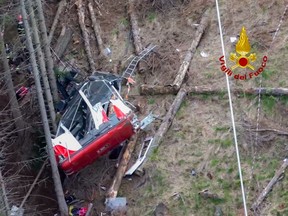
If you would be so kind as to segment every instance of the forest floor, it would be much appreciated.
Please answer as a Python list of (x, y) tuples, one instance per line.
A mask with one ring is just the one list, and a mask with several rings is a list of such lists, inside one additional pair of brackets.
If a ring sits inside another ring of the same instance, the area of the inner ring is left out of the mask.
[[(126, 197), (128, 204), (128, 215), (152, 215), (157, 205), (162, 202), (168, 207), (170, 215), (204, 216), (214, 214), (216, 206), (220, 207), (225, 215), (244, 215), (229, 104), (228, 93), (215, 95), (189, 94), (183, 103), (162, 143), (145, 164), (145, 175), (141, 177), (124, 178), (118, 196)], [(129, 99), (142, 107), (142, 117), (151, 111), (160, 117), (164, 117), (175, 96), (140, 96), (137, 88), (142, 84), (168, 84), (172, 83), (188, 48), (193, 40), (202, 15), (208, 4), (212, 6), (210, 24), (200, 43), (189, 67), (187, 85), (194, 86), (226, 87), (226, 78), (220, 67), (219, 58), (222, 54), (215, 4), (208, 1), (200, 0), (179, 2), (174, 0), (175, 5), (146, 0), (139, 1), (136, 6), (142, 44), (146, 46), (151, 43), (157, 45), (156, 52), (146, 59), (147, 69), (143, 74), (138, 74)], [(257, 118), (258, 96), (232, 94), (234, 113), (248, 209), (282, 164), (283, 160), (287, 155), (287, 136), (267, 131), (259, 133), (257, 137), (254, 129), (258, 123), (260, 129), (276, 129), (287, 133), (288, 121), (287, 113), (288, 97), (261, 96), (259, 122)], [(241, 27), (245, 26), (253, 52), (257, 54), (257, 59), (253, 64), (256, 68), (260, 65), (264, 55), (268, 55), (268, 61), (264, 72), (259, 77), (245, 80), (236, 80), (230, 77), (231, 88), (238, 87), (259, 87), (261, 78), (263, 87), (287, 87), (287, 78), (288, 32), (287, 12), (284, 18), (280, 30), (272, 42), (273, 37), (283, 14), (285, 7), (284, 1), (279, 0), (243, 1), (219, 1), (226, 56), (235, 51), (235, 43), (230, 43), (230, 37), (235, 37), (240, 33)], [(134, 50), (127, 10), (127, 0), (98, 0), (100, 7), (95, 10), (100, 23), (104, 45), (112, 50), (111, 62), (98, 56), (97, 44), (90, 28), (91, 47), (97, 70), (112, 71), (121, 60), (123, 71)], [(100, 188), (108, 187), (116, 170), (115, 166), (116, 162), (103, 157), (66, 182), (65, 188), (81, 199), (95, 203), (94, 215), (100, 215), (104, 210), (105, 191)], [(66, 52), (63, 61), (74, 59), (77, 66), (85, 73), (89, 74), (89, 68), (85, 54), (81, 33), (78, 23), (74, 1), (70, 1), (57, 29), (59, 35), (61, 25), (67, 25), (73, 29), (73, 39)], [(288, 215), (287, 193), (288, 180), (285, 176), (273, 189), (261, 206), (258, 215)], [(208, 189), (219, 196), (219, 199), (205, 199), (197, 194), (204, 189)], [(56, 3), (47, 3), (48, 26), (56, 11)], [(156, 131), (160, 122), (156, 121), (151, 131)], [(227, 58), (228, 67), (234, 66)], [(191, 174), (192, 170), (196, 170), (196, 176)], [(91, 23), (87, 22), (87, 26), (91, 27)]]

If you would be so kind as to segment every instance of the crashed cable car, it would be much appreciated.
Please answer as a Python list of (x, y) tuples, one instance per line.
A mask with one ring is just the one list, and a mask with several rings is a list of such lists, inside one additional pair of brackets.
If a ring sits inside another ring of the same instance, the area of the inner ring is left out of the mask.
[(56, 136), (52, 141), (56, 158), (61, 169), (68, 175), (74, 174), (93, 162), (103, 155), (107, 153), (131, 137), (139, 126), (139, 122), (136, 116), (119, 94), (121, 86), (121, 77), (111, 74), (97, 73), (90, 77), (88, 81), (84, 82), (74, 94), (67, 107), (68, 107), (61, 119), (57, 131)]

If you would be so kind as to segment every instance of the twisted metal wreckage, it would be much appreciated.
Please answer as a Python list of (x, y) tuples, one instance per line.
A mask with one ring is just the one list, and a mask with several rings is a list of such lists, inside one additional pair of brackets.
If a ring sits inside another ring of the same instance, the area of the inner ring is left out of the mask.
[[(81, 84), (78, 84), (75, 90), (69, 97), (69, 101), (66, 105), (67, 109), (60, 120), (56, 136), (52, 141), (56, 157), (60, 167), (64, 171), (66, 175), (70, 175), (79, 171), (95, 161), (101, 156), (109, 152), (126, 141), (135, 133), (140, 129), (143, 129), (154, 120), (154, 116), (150, 114), (140, 122), (137, 116), (133, 111), (133, 105), (123, 99), (120, 94), (121, 90), (121, 83), (125, 78), (129, 83), (139, 61), (155, 48), (155, 46), (149, 46), (132, 60), (121, 77), (113, 74), (101, 72), (96, 72)], [(147, 154), (149, 143), (145, 142), (135, 165), (126, 173), (131, 175), (142, 163)]]

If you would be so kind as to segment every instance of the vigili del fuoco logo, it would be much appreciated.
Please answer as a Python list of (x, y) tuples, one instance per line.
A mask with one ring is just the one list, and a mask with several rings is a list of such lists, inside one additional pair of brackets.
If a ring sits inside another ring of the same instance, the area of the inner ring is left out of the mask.
[(234, 62), (236, 64), (235, 65), (231, 67), (231, 69), (226, 66), (225, 65), (224, 55), (219, 58), (221, 65), (220, 69), (228, 75), (228, 76), (232, 76), (234, 72), (231, 72), (237, 68), (249, 68), (253, 71), (255, 71), (255, 72), (250, 72), (243, 74), (234, 74), (234, 79), (244, 80), (248, 79), (246, 78), (251, 79), (252, 77), (256, 77), (263, 72), (267, 62), (268, 58), (269, 57), (265, 56), (262, 59), (262, 63), (261, 65), (256, 71), (253, 65), (253, 61), (254, 63), (256, 59), (256, 54), (254, 53), (250, 53), (251, 47), (247, 36), (245, 27), (242, 27), (242, 29), (240, 33), (240, 38), (237, 43), (235, 49), (237, 53), (230, 53), (230, 61)]

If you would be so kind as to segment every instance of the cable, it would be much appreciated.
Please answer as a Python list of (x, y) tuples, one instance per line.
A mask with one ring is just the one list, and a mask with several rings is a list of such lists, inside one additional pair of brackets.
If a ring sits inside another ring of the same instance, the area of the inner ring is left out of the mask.
[[(236, 153), (238, 166), (239, 175), (241, 186), (241, 188), (243, 203), (244, 208), (245, 216), (248, 216), (246, 202), (245, 191), (243, 181), (241, 166), (240, 156), (238, 146), (237, 136), (233, 110), (232, 100), (231, 96), (229, 80), (228, 75), (229, 74), (225, 73), (226, 77), (227, 88), (229, 100), (230, 109), (232, 124), (234, 137)], [(222, 51), (224, 57), (225, 65), (226, 67), (226, 64), (225, 51), (223, 38), (221, 21), (220, 16), (220, 12), (219, 7), (218, 0), (216, 0), (216, 6), (218, 22), (220, 34), (221, 43)]]

